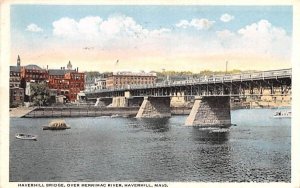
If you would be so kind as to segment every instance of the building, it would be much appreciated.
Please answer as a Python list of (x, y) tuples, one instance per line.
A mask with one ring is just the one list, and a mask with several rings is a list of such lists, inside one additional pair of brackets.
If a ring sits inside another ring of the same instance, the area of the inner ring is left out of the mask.
[(23, 66), (21, 67), (21, 71), (20, 73), (21, 77), (21, 81), (24, 82), (40, 82), (47, 81), (48, 77), (48, 71), (45, 69), (43, 69), (36, 65), (30, 64), (31, 65)]
[(72, 65), (70, 61), (69, 61), (67, 65), (67, 69), (70, 70), (72, 70)]
[[(46, 69), (43, 69), (36, 65), (32, 64), (24, 66), (23, 67), (22, 65), (20, 74), (21, 78), (21, 82), (20, 87), (22, 88), (26, 91), (31, 90), (30, 84), (26, 84), (29, 83), (47, 83), (48, 79), (48, 73)], [(27, 102), (29, 102), (32, 94), (28, 95), (28, 92), (25, 92), (25, 97), (24, 101)]]
[(9, 93), (10, 91), (10, 107), (16, 107), (22, 105), (23, 105), (24, 101), (24, 89), (19, 87), (11, 87)]
[(83, 73), (78, 72), (78, 68), (76, 72), (70, 72), (65, 74), (65, 80), (66, 78), (69, 82), (69, 94), (65, 96), (71, 101), (75, 101), (77, 98), (77, 94), (84, 90), (84, 80), (85, 74)]
[(66, 70), (64, 66), (59, 69), (49, 69), (48, 72), (48, 84), (50, 91), (51, 89), (52, 96), (55, 92), (57, 97), (58, 96), (65, 96), (65, 100), (74, 102), (77, 98), (77, 95), (79, 92), (84, 90), (84, 86), (85, 80), (84, 81), (85, 74), (83, 73), (78, 72), (78, 68), (73, 70), (72, 69), (72, 65), (70, 61), (69, 62)]
[(10, 66), (10, 78), (9, 80), (10, 88), (16, 87), (20, 87), (21, 81), (21, 73), (20, 75), (21, 71), (21, 61), (19, 56), (18, 54), (17, 65), (18, 66)]
[(9, 89), (10, 103), (10, 107), (16, 107), (24, 104), (24, 90), (25, 89), (21, 88), (21, 60), (19, 55), (18, 54), (17, 62), (17, 66), (10, 66), (10, 72), (9, 83), (10, 91)]
[(107, 78), (101, 77), (100, 78), (96, 78), (95, 81), (95, 90), (100, 90), (108, 88), (106, 86), (106, 84)]
[(47, 69), (43, 69), (36, 65), (31, 64), (26, 66), (21, 66), (21, 60), (18, 54), (17, 66), (10, 66), (10, 85), (11, 91), (10, 99), (11, 105), (22, 104), (25, 96), (25, 101), (29, 101), (31, 94), (30, 89), (31, 91), (30, 83), (42, 83), (46, 84), (49, 89), (50, 97), (51, 101), (54, 102), (57, 96), (62, 96), (68, 101), (75, 101), (79, 92), (84, 90), (84, 77), (85, 73), (79, 73), (78, 69), (72, 69), (72, 65), (70, 60), (67, 65), (67, 70), (64, 66), (59, 69)]
[(98, 77), (98, 78), (89, 79), (87, 80), (86, 78), (85, 89), (87, 91), (92, 91), (106, 89), (106, 82), (107, 78), (102, 77)]
[(95, 89), (95, 84), (96, 86), (95, 79), (97, 79), (93, 77), (91, 78), (86, 76), (85, 79), (85, 90), (88, 91), (94, 91)]
[(128, 72), (118, 72), (116, 73), (111, 73), (108, 77), (106, 81), (106, 87), (107, 89), (122, 88), (127, 88), (131, 86), (138, 85), (153, 85), (156, 81), (156, 77), (157, 79), (156, 73), (146, 73), (142, 72), (138, 73)]

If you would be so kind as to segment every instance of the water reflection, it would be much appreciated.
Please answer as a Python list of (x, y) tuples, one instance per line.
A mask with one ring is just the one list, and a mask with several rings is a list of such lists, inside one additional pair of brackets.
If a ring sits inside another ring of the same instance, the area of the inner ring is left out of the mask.
[(223, 132), (214, 132), (210, 129), (203, 129), (198, 127), (194, 127), (193, 126), (191, 135), (194, 140), (197, 141), (205, 142), (213, 144), (222, 144), (228, 141), (229, 133), (231, 131)]
[(136, 127), (134, 128), (141, 127), (142, 127), (148, 130), (152, 130), (154, 132), (167, 132), (171, 129), (170, 128), (169, 118), (153, 118), (149, 119), (145, 118), (146, 119), (137, 119), (134, 122), (129, 124), (130, 127)]

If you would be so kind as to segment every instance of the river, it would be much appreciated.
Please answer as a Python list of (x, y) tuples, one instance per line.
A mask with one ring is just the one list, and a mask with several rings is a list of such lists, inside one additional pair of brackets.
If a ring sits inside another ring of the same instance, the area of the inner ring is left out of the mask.
[[(232, 122), (238, 126), (232, 126), (229, 133), (209, 133), (201, 131), (197, 128), (183, 126), (187, 116), (173, 116), (168, 119), (141, 120), (133, 118), (90, 117), (86, 118), (65, 118), (71, 129), (60, 131), (43, 131), (41, 127), (53, 119), (45, 118), (10, 118), (10, 154), (9, 177), (11, 182), (67, 182), (71, 181), (124, 182), (244, 182), (291, 182), (291, 119), (272, 118), (276, 109), (247, 109), (231, 111)], [(29, 133), (38, 135), (38, 141), (19, 140), (13, 136), (17, 133)]]

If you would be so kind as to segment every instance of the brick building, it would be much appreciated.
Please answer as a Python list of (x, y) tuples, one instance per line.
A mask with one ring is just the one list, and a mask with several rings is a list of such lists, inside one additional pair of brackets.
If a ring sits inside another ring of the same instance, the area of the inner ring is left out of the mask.
[(47, 69), (43, 69), (36, 65), (31, 64), (26, 66), (21, 66), (21, 60), (19, 55), (17, 61), (17, 66), (10, 66), (10, 104), (23, 104), (24, 100), (24, 97), (26, 97), (25, 101), (29, 101), (29, 96), (27, 96), (31, 94), (24, 95), (25, 88), (28, 94), (31, 86), (27, 83), (46, 83), (49, 89), (50, 97), (63, 96), (69, 101), (75, 101), (79, 92), (84, 90), (84, 82), (85, 73), (78, 73), (78, 69), (72, 69), (72, 65), (70, 60), (67, 65), (67, 70), (64, 66), (59, 69)]
[(118, 73), (114, 73), (110, 74), (106, 80), (106, 88), (110, 89), (117, 88), (124, 88), (129, 87), (133, 85), (153, 85), (156, 81), (157, 76), (156, 75), (155, 73), (148, 73), (140, 72), (142, 73), (123, 72), (116, 72)]
[(77, 71), (75, 72), (70, 72), (65, 74), (65, 80), (66, 78), (69, 82), (69, 94), (65, 96), (70, 99), (68, 100), (72, 101), (75, 101), (77, 99), (77, 95), (79, 92), (84, 90), (84, 80), (85, 74), (83, 73), (79, 73), (77, 68)]
[(22, 82), (31, 82), (29, 81), (39, 82), (46, 81), (48, 78), (48, 73), (46, 69), (43, 69), (36, 65), (30, 64), (31, 65), (23, 66), (21, 67), (21, 71), (20, 73)]
[(65, 96), (67, 101), (74, 101), (77, 99), (77, 95), (79, 92), (84, 90), (84, 85), (85, 81), (84, 80), (84, 75), (86, 74), (78, 72), (78, 68), (73, 70), (72, 71), (72, 66), (70, 60), (67, 66), (66, 70), (64, 66), (59, 69), (49, 69), (48, 72), (48, 83), (49, 89), (53, 92), (57, 91), (56, 92), (57, 96), (61, 95)]

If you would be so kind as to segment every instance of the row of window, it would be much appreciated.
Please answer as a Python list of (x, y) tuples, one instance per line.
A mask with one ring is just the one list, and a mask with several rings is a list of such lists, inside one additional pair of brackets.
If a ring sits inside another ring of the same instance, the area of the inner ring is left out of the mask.
[(22, 101), (23, 99), (23, 97), (21, 96), (19, 97), (13, 96), (13, 100), (15, 101), (18, 100)]
[(64, 78), (64, 75), (49, 75), (49, 78), (52, 79), (60, 79)]
[(129, 81), (134, 80), (153, 80), (156, 78), (150, 77), (143, 77), (139, 78), (141, 77), (129, 78), (117, 78), (119, 77), (115, 78), (115, 80), (131, 80)]
[(136, 84), (151, 84), (154, 82), (148, 81), (149, 82), (145, 81), (143, 82), (130, 82), (132, 83), (128, 82), (115, 82), (115, 85), (122, 85), (133, 84), (131, 85)]
[(51, 88), (56, 89), (68, 89), (69, 87), (69, 85), (50, 85), (49, 88), (50, 88), (53, 89)]
[(39, 73), (42, 74), (40, 73), (44, 74), (48, 72), (44, 71), (38, 70), (29, 69), (25, 69), (25, 72), (30, 73)]
[(10, 76), (16, 76), (20, 77), (20, 73), (16, 72), (10, 72)]
[[(57, 84), (61, 84), (61, 83), (65, 84), (69, 84), (69, 81), (67, 80), (54, 80), (54, 83)], [(53, 83), (53, 82), (52, 81), (52, 83)]]
[(39, 75), (33, 74), (35, 75), (30, 74), (26, 74), (25, 77), (26, 78), (47, 78), (47, 76), (45, 75), (41, 75), (37, 74)]
[(12, 88), (13, 87), (19, 87), (20, 85), (20, 83), (10, 83), (10, 87)]
[(23, 96), (24, 95), (23, 92), (18, 92), (14, 91), (13, 94), (13, 96)]
[(10, 82), (20, 82), (20, 78), (10, 78)]
[(78, 76), (75, 77), (71, 76), (71, 79), (76, 80), (83, 80), (83, 77), (76, 77)]

